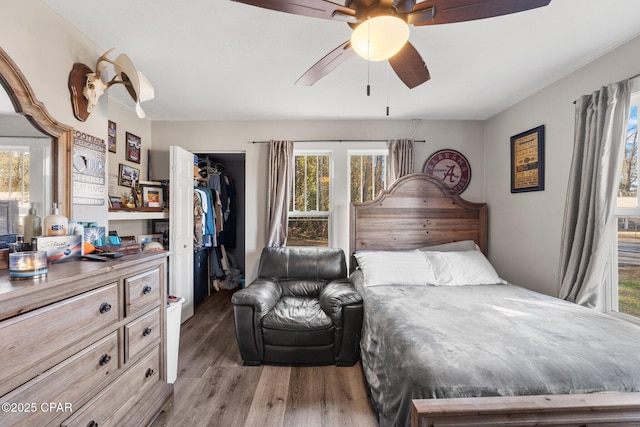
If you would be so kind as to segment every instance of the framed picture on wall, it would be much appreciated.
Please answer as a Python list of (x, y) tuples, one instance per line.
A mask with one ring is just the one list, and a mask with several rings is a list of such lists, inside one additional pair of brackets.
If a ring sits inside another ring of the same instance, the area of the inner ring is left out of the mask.
[(126, 160), (128, 160), (136, 163), (140, 163), (141, 159), (141, 138), (129, 132), (126, 132)]
[(130, 166), (125, 164), (119, 163), (118, 185), (127, 187), (132, 188), (139, 182), (139, 169)]
[(542, 125), (511, 137), (511, 193), (538, 191), (544, 190), (544, 125)]
[(111, 152), (116, 153), (117, 146), (116, 145), (116, 132), (117, 124), (109, 119), (108, 124), (108, 151)]

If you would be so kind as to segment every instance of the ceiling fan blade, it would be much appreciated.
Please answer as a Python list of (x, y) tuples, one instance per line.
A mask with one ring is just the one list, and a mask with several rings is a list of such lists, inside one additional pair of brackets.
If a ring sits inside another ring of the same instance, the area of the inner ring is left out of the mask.
[(410, 42), (407, 42), (403, 48), (395, 55), (388, 60), (391, 66), (400, 79), (411, 89), (425, 82), (430, 79), (430, 74), (421, 56), (415, 48)]
[(350, 39), (329, 53), (315, 64), (308, 70), (296, 81), (295, 85), (311, 86), (334, 69), (343, 62), (358, 54), (351, 48)]
[(263, 8), (300, 15), (326, 19), (334, 19), (334, 14), (338, 13), (342, 15), (355, 16), (355, 11), (348, 7), (325, 0), (231, 0), (233, 1)]
[(424, 25), (430, 25), (451, 23), (468, 21), (482, 19), (516, 13), (541, 7), (547, 6), (552, 0), (426, 0), (417, 4), (413, 11), (407, 17), (417, 12), (423, 11), (432, 7), (436, 9), (433, 19), (420, 20), (418, 19), (412, 24), (417, 26)]

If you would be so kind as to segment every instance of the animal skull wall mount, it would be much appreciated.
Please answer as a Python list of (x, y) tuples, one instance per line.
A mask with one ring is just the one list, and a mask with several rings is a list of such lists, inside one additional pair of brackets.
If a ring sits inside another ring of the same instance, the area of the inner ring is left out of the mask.
[[(154, 89), (146, 77), (140, 72), (136, 70), (131, 61), (125, 54), (121, 54), (113, 61), (107, 57), (113, 49), (110, 49), (97, 59), (94, 72), (87, 64), (75, 63), (69, 75), (68, 85), (71, 96), (71, 100), (74, 116), (80, 121), (85, 121), (96, 106), (99, 99), (106, 91), (110, 87), (115, 84), (123, 84), (132, 98), (136, 103), (136, 113), (140, 118), (144, 118), (145, 114), (139, 103), (154, 98)], [(114, 65), (115, 74), (112, 79), (105, 83), (101, 75), (104, 70), (108, 68), (108, 64)], [(101, 65), (105, 61), (107, 65)]]

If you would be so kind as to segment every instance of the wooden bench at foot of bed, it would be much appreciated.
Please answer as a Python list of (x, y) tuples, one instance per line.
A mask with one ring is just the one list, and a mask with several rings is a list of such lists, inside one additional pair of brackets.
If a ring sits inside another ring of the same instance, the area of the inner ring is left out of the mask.
[(491, 427), (560, 426), (564, 427), (617, 426), (640, 426), (640, 393), (621, 393), (609, 392), (605, 393), (562, 395), (546, 395), (435, 399), (421, 399), (413, 400), (411, 418), (411, 427)]

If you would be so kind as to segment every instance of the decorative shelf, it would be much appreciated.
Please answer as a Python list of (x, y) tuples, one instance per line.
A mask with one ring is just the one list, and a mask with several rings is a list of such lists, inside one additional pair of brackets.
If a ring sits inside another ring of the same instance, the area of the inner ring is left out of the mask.
[(150, 211), (149, 208), (139, 208), (137, 209), (116, 209), (118, 210), (111, 209), (109, 210), (108, 219), (110, 221), (133, 220), (141, 220), (164, 219), (168, 219), (170, 214), (166, 211), (160, 211), (156, 209)]

